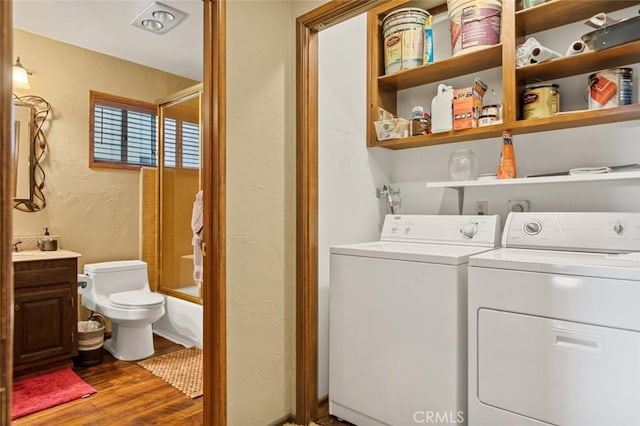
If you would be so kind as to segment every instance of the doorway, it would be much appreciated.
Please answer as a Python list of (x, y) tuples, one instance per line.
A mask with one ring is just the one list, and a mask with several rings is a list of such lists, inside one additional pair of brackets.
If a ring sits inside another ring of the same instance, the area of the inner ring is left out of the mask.
[[(226, 73), (226, 0), (204, 0), (203, 4), (204, 53), (203, 104), (203, 164), (204, 232), (203, 239), (206, 245), (206, 256), (204, 262), (203, 281), (210, 283), (203, 291), (204, 325), (204, 425), (226, 425), (226, 382), (226, 197), (224, 185), (226, 170), (225, 147)], [(9, 424), (10, 412), (12, 345), (13, 277), (10, 245), (12, 232), (12, 190), (11, 167), (2, 167), (0, 173), (0, 308), (0, 404), (0, 423)], [(12, 1), (2, 1), (0, 5), (0, 84), (0, 160), (3, 165), (11, 164), (11, 113), (12, 93), (11, 66), (13, 62), (12, 11)]]

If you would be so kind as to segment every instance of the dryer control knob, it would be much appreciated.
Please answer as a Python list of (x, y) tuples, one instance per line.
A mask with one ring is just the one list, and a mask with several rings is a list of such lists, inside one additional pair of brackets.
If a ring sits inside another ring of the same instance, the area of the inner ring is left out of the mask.
[(613, 225), (613, 229), (617, 234), (621, 234), (624, 232), (625, 228), (625, 226), (621, 223), (617, 223)]
[(468, 224), (464, 224), (460, 230), (460, 231), (463, 235), (464, 236), (468, 238), (472, 238), (478, 231), (477, 225), (473, 223), (466, 223)]
[(524, 224), (523, 230), (524, 232), (529, 235), (536, 235), (540, 233), (542, 229), (542, 225), (538, 222), (528, 222)]
[(410, 222), (406, 223), (405, 222), (404, 228), (404, 232), (405, 234), (409, 234), (411, 230), (412, 226), (412, 223), (408, 223)]

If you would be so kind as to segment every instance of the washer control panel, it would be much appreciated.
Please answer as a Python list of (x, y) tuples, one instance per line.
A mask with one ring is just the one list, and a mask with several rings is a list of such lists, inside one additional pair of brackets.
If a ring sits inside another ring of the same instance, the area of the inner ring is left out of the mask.
[(533, 212), (519, 213), (511, 212), (508, 217), (505, 226), (502, 241), (504, 247), (530, 248), (560, 250), (621, 253), (626, 252), (640, 252), (640, 213), (576, 212), (548, 213), (539, 213)]
[(430, 243), (441, 243), (478, 245), (490, 247), (496, 247), (500, 242), (500, 220), (498, 215), (465, 216), (461, 215), (387, 215), (385, 221), (381, 235), (381, 241), (400, 241)]

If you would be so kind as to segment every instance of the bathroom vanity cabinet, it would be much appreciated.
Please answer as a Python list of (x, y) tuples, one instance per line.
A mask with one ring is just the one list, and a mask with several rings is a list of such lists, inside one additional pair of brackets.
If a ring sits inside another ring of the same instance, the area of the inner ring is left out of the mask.
[(77, 355), (77, 306), (77, 257), (38, 260), (22, 259), (14, 262), (14, 341), (13, 362), (15, 378), (71, 365), (73, 356)]

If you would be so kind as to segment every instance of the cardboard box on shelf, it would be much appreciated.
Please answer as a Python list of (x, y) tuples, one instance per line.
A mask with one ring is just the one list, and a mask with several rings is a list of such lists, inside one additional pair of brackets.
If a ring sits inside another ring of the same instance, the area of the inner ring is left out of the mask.
[(478, 126), (478, 120), (481, 114), (483, 103), (483, 97), (487, 89), (487, 85), (477, 78), (476, 78), (473, 86), (455, 90), (453, 102), (453, 129), (456, 130), (474, 128)]

